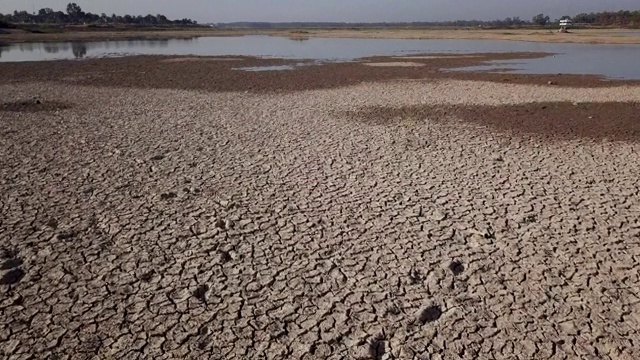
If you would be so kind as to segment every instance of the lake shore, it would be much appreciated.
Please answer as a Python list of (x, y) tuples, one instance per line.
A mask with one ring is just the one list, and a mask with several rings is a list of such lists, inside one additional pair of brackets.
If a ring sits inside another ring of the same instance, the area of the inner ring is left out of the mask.
[(132, 31), (105, 30), (101, 31), (83, 31), (52, 33), (31, 33), (23, 31), (13, 30), (6, 34), (0, 34), (0, 43), (49, 42), (76, 41), (95, 41), (145, 39), (162, 39), (204, 37), (211, 36), (232, 36), (255, 35), (280, 36), (297, 38), (312, 37), (345, 38), (376, 38), (399, 39), (470, 39), (503, 40), (560, 43), (624, 44), (640, 44), (640, 38), (637, 34), (638, 30), (610, 29), (574, 29), (569, 33), (558, 33), (553, 30), (525, 29), (461, 29), (457, 30), (443, 29), (364, 29), (309, 29), (265, 30), (243, 29), (219, 29), (147, 31), (142, 30)]
[(542, 53), (370, 57), (359, 62), (301, 66), (287, 71), (248, 72), (237, 68), (291, 65), (291, 60), (226, 57), (149, 56), (23, 63), (0, 63), (0, 233), (3, 239), (0, 248), (0, 356), (4, 358), (201, 359), (213, 358), (320, 359), (519, 359), (640, 359), (640, 304), (637, 290), (640, 286), (640, 185), (640, 81), (607, 81), (591, 76), (531, 75), (449, 72), (452, 67), (478, 64), (488, 60), (540, 57)]
[[(451, 71), (457, 68), (480, 65), (492, 60), (513, 60), (543, 57), (549, 55), (544, 53), (480, 53), (467, 55), (436, 54), (364, 58), (351, 62), (330, 62), (319, 65), (309, 60), (277, 59), (232, 56), (220, 57), (166, 56), (133, 56), (97, 59), (43, 61), (2, 63), (0, 67), (0, 83), (50, 81), (71, 85), (80, 85), (141, 88), (162, 88), (215, 91), (278, 93), (343, 87), (362, 83), (396, 81), (433, 81), (441, 79), (483, 81), (511, 84), (524, 84), (559, 87), (616, 87), (640, 84), (640, 80), (608, 80), (592, 75), (498, 73), (492, 72)], [(243, 71), (242, 69), (271, 66), (285, 67), (290, 69), (277, 71)]]

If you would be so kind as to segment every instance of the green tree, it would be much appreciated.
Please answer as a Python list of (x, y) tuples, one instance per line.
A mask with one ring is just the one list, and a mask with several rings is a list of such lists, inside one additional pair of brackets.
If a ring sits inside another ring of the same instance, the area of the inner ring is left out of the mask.
[(543, 15), (542, 13), (537, 15), (532, 18), (532, 22), (537, 25), (544, 26), (548, 24), (551, 17)]
[(6, 16), (1, 13), (0, 14), (0, 29), (7, 28), (9, 27), (9, 21), (7, 20), (7, 16)]
[(84, 14), (82, 11), (81, 7), (75, 3), (69, 3), (67, 6), (66, 10), (69, 17), (72, 21), (76, 22), (80, 20)]

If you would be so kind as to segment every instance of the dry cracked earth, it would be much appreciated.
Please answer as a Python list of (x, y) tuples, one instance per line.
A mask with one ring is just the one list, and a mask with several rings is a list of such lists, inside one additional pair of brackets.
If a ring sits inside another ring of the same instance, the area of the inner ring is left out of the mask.
[[(283, 93), (214, 92), (172, 89), (142, 89), (27, 82), (1, 85), (0, 132), (0, 285), (0, 357), (10, 359), (640, 359), (640, 217), (639, 186), (640, 143), (634, 142), (640, 87), (567, 88), (441, 79), (437, 81), (398, 81), (365, 83), (336, 88)], [(518, 130), (513, 121), (532, 112), (554, 124), (570, 118), (578, 128), (588, 119), (603, 119), (597, 133), (552, 128)], [(607, 128), (606, 116), (620, 120)]]

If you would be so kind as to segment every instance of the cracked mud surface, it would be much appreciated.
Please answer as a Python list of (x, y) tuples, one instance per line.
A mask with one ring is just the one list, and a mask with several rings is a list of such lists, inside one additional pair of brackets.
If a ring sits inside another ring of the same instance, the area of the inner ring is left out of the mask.
[[(37, 112), (0, 112), (0, 355), (8, 359), (392, 359), (635, 359), (640, 357), (639, 263), (640, 259), (639, 142), (632, 138), (616, 141), (597, 139), (579, 132), (550, 141), (535, 131), (516, 131), (479, 120), (523, 114), (520, 109), (554, 103), (593, 102), (586, 111), (559, 104), (557, 113), (576, 118), (589, 114), (605, 121), (627, 113), (640, 99), (639, 87), (585, 89), (444, 80), (429, 82), (389, 82), (284, 94), (220, 93), (179, 90), (93, 87), (52, 83), (0, 84), (4, 102), (22, 102), (37, 96), (73, 106), (65, 110)], [(412, 111), (457, 106), (459, 112)], [(469, 118), (471, 104), (483, 115)], [(630, 120), (616, 126), (634, 126)]]
[(453, 117), (516, 135), (536, 135), (543, 139), (553, 139), (570, 140), (578, 138), (589, 138), (595, 140), (626, 141), (640, 141), (640, 102), (605, 102), (601, 103), (555, 102), (503, 105), (453, 105), (443, 106), (423, 105), (400, 107), (377, 106), (360, 110), (346, 115), (366, 123), (391, 125), (407, 119), (421, 119), (441, 120)]

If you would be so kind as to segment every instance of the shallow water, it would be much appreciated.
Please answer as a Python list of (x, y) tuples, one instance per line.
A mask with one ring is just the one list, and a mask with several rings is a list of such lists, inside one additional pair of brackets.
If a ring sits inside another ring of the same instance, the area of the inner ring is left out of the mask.
[(235, 68), (235, 70), (250, 71), (256, 72), (265, 71), (277, 71), (290, 70), (294, 70), (296, 66), (292, 65), (275, 65), (273, 66), (263, 66), (249, 67)]
[(456, 70), (473, 71), (491, 71), (509, 73), (534, 74), (588, 74), (601, 75), (611, 79), (640, 79), (640, 47), (623, 45), (584, 45), (572, 44), (571, 46), (567, 46), (563, 53), (536, 59), (498, 60), (492, 61), (485, 65), (462, 68)]
[(487, 67), (474, 67), (467, 70), (493, 70), (507, 67), (522, 73), (552, 73), (600, 75), (614, 79), (640, 79), (640, 68), (637, 64), (640, 57), (640, 45), (559, 44), (494, 40), (420, 40), (398, 39), (341, 39), (327, 38), (291, 39), (283, 37), (257, 36), (237, 37), (205, 37), (189, 39), (110, 41), (51, 43), (34, 43), (14, 44), (0, 48), (0, 62), (31, 61), (92, 58), (135, 55), (196, 55), (209, 56), (238, 55), (298, 59), (313, 59), (321, 61), (346, 61), (369, 56), (390, 56), (437, 53), (467, 54), (472, 53), (511, 52), (549, 52), (557, 55), (540, 59), (509, 61), (497, 61)]

